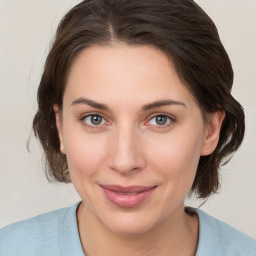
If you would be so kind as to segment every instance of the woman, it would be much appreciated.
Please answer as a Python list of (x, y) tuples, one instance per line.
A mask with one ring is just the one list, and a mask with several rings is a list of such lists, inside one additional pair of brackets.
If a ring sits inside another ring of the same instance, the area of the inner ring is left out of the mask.
[(230, 93), (233, 80), (233, 72), (229, 58), (220, 41), (215, 25), (200, 7), (190, 0), (86, 0), (77, 5), (65, 15), (58, 28), (55, 40), (46, 61), (38, 92), (38, 109), (33, 122), (34, 131), (43, 146), (48, 166), (48, 177), (60, 182), (72, 182), (83, 201), (74, 206), (49, 213), (5, 227), (0, 232), (0, 255), (87, 255), (91, 256), (112, 255), (167, 255), (256, 255), (256, 241), (197, 209), (184, 207), (185, 196), (193, 193), (204, 200), (217, 191), (219, 186), (218, 169), (241, 144), (244, 134), (244, 116), (243, 109)]

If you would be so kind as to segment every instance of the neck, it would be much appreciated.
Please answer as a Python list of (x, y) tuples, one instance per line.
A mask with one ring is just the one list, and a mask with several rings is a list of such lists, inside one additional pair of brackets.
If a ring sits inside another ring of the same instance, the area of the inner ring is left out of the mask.
[(96, 216), (95, 216), (87, 209), (83, 203), (81, 203), (77, 212), (78, 228), (83, 249), (86, 256), (121, 256), (119, 255), (126, 256), (130, 255), (137, 256), (151, 256), (155, 255), (162, 256), (172, 256), (176, 255), (183, 256), (194, 256), (196, 253), (198, 238), (198, 219), (196, 215), (190, 215), (186, 214), (183, 206), (183, 210), (176, 213), (173, 218), (159, 224), (152, 229), (144, 233), (128, 234), (118, 234), (113, 232), (105, 227)]

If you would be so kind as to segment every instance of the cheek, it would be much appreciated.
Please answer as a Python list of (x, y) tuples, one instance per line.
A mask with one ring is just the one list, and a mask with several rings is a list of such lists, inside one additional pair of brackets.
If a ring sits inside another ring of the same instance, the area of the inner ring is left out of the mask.
[(96, 193), (94, 184), (97, 182), (97, 177), (98, 177), (106, 158), (105, 153), (106, 155), (105, 144), (103, 138), (99, 138), (95, 136), (85, 136), (85, 133), (78, 132), (76, 133), (70, 133), (65, 137), (66, 151), (67, 161), (71, 179), (73, 184), (83, 201), (89, 203), (93, 203), (93, 196)]
[(148, 147), (154, 149), (148, 152), (151, 162), (153, 169), (157, 170), (168, 179), (169, 182), (174, 184), (177, 189), (190, 186), (193, 182), (196, 172), (200, 155), (201, 148), (202, 144), (202, 137), (200, 133), (196, 134), (184, 135), (184, 133), (177, 133), (164, 138), (161, 143), (157, 143), (152, 141), (152, 145), (159, 145), (156, 147)]
[(87, 136), (83, 133), (68, 133), (65, 139), (65, 147), (67, 158), (70, 173), (74, 180), (75, 176), (79, 178), (83, 176), (91, 176), (99, 170), (101, 165), (104, 161), (106, 157), (107, 150), (105, 150), (106, 146), (105, 139), (101, 136)]

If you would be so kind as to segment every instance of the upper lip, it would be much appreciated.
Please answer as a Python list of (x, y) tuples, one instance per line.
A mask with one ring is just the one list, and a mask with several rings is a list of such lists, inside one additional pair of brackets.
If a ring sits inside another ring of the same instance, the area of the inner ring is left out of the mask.
[(101, 187), (103, 187), (105, 189), (121, 193), (134, 193), (143, 192), (147, 191), (156, 187), (157, 186), (142, 186), (138, 185), (130, 186), (111, 185), (101, 185)]

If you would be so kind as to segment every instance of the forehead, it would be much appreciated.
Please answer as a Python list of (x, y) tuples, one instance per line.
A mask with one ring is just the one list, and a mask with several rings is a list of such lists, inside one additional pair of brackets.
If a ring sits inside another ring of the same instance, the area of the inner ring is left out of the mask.
[(78, 97), (95, 98), (99, 101), (113, 101), (118, 100), (123, 103), (128, 102), (135, 102), (137, 99), (141, 104), (145, 104), (149, 101), (153, 101), (165, 98), (169, 98), (175, 100), (182, 100), (187, 102), (194, 101), (193, 97), (181, 81), (177, 73), (173, 64), (165, 53), (151, 46), (138, 46), (117, 45), (113, 46), (94, 46), (87, 48), (80, 53), (71, 67), (64, 96), (64, 100), (70, 101)]

